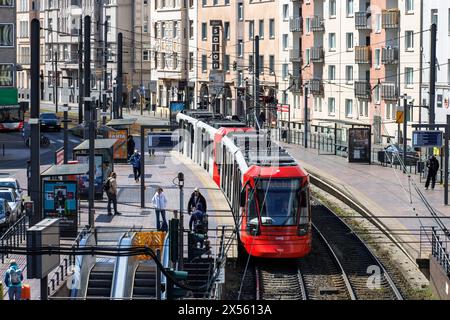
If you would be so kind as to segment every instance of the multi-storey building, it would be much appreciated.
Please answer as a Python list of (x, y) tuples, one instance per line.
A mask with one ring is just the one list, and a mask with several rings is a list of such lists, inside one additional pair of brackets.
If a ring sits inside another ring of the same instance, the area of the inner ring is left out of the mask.
[(16, 55), (17, 38), (16, 35), (16, 9), (15, 5), (16, 1), (12, 0), (0, 0), (0, 95), (4, 89), (8, 90), (16, 86), (16, 77), (15, 70), (17, 70)]

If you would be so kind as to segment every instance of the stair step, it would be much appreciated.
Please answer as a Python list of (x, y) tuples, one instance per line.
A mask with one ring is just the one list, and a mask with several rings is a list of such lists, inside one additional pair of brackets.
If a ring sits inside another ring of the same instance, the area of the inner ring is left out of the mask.
[(154, 287), (134, 287), (133, 290), (133, 297), (136, 296), (147, 296), (151, 297), (156, 296), (156, 288)]
[(152, 279), (135, 279), (134, 283), (134, 287), (154, 287), (156, 284), (156, 279), (154, 278)]
[(157, 277), (155, 272), (148, 272), (136, 271), (135, 275), (135, 279), (149, 279)]
[(99, 288), (111, 288), (111, 278), (110, 280), (98, 279), (89, 279), (88, 286), (88, 288), (92, 287)]
[(99, 288), (88, 288), (86, 297), (91, 297), (96, 296), (105, 298), (109, 298), (111, 293), (111, 289)]

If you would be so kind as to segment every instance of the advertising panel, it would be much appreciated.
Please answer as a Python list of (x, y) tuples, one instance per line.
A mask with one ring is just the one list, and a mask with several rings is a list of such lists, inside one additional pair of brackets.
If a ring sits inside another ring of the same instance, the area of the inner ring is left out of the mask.
[(60, 233), (62, 237), (77, 237), (78, 214), (77, 216), (78, 208), (78, 204), (77, 200), (78, 196), (77, 189), (77, 182), (73, 181), (51, 181), (45, 180), (43, 183), (43, 211), (45, 218), (60, 218)]
[(348, 158), (349, 162), (364, 162), (371, 163), (371, 130), (368, 128), (353, 128), (349, 130), (349, 139), (348, 141), (349, 145)]
[(115, 160), (125, 160), (126, 162), (128, 156), (127, 149), (127, 142), (128, 130), (126, 129), (118, 129), (120, 130), (113, 131), (109, 131), (108, 134), (108, 138), (113, 139), (117, 139), (117, 140), (113, 147), (114, 157)]
[[(95, 194), (103, 194), (103, 156), (96, 154), (95, 157), (95, 181), (94, 190)], [(84, 198), (88, 196), (89, 182), (89, 175), (79, 175), (77, 181), (78, 179), (78, 189), (80, 197)], [(89, 164), (89, 156), (86, 154), (76, 154), (76, 160), (81, 164)]]

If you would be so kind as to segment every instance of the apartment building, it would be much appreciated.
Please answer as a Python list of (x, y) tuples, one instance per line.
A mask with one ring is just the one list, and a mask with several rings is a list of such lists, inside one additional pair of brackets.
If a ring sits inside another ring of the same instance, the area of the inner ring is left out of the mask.
[[(435, 104), (435, 123), (446, 123), (446, 115), (450, 114), (449, 108), (450, 92), (450, 5), (447, 1), (431, 0), (423, 1), (423, 29), (428, 30), (433, 23), (437, 25), (437, 54)], [(430, 32), (427, 31), (422, 33), (423, 39), (422, 65), (423, 69), (422, 73), (421, 100), (421, 105), (429, 105), (429, 100), (430, 64), (431, 60), (430, 47)], [(427, 122), (429, 118), (428, 110), (422, 108), (421, 120)]]
[[(112, 98), (113, 90), (117, 74), (116, 53), (118, 32), (123, 32), (124, 54), (124, 85), (128, 82), (132, 72), (130, 72), (131, 59), (132, 37), (135, 33), (132, 29), (132, 11), (131, 0), (105, 0), (101, 1), (89, 0), (85, 1), (79, 0), (46, 0), (43, 25), (45, 41), (45, 50), (44, 99), (55, 102), (55, 92), (59, 92), (57, 98), (60, 104), (67, 103), (78, 103), (79, 95), (78, 88), (79, 70), (79, 29), (82, 28), (84, 34), (84, 17), (88, 15), (91, 17), (91, 90), (92, 96), (98, 98), (106, 92), (108, 98)], [(107, 44), (107, 51), (104, 53), (104, 21), (108, 21)], [(104, 61), (105, 57), (107, 61), (107, 82), (104, 84)], [(58, 90), (54, 88), (55, 82), (57, 82)], [(55, 78), (55, 69), (57, 73)]]
[(16, 34), (16, 21), (15, 17), (16, 13), (15, 0), (0, 0), (0, 96), (3, 89), (8, 91), (12, 88), (16, 87), (16, 49), (17, 45)]

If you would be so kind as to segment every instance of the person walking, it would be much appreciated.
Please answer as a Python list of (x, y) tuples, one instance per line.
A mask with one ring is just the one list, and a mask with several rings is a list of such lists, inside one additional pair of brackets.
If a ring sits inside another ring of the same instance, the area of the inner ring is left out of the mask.
[(121, 215), (121, 213), (117, 211), (117, 184), (116, 177), (117, 177), (115, 172), (111, 172), (109, 177), (105, 183), (104, 189), (105, 189), (108, 199), (107, 212), (108, 210), (108, 216), (112, 216), (111, 209), (111, 204), (113, 204), (114, 211), (114, 215)]
[(190, 199), (188, 203), (188, 213), (191, 214), (197, 207), (198, 203), (201, 203), (205, 213), (207, 210), (206, 200), (205, 200), (204, 196), (200, 193), (199, 188), (196, 187), (191, 195)]
[[(167, 198), (166, 198), (162, 188), (158, 186), (158, 188), (152, 199), (152, 203), (155, 208), (156, 219), (157, 229), (159, 231), (167, 231), (167, 223), (165, 213), (165, 211), (167, 203)], [(162, 226), (160, 223), (160, 214), (162, 218)]]
[(191, 217), (189, 223), (189, 229), (190, 231), (194, 231), (196, 233), (204, 233), (204, 229), (203, 231), (202, 228), (201, 224), (205, 215), (205, 211), (203, 209), (203, 204), (199, 202), (195, 210), (191, 215)]
[(134, 178), (137, 184), (138, 181), (139, 183), (139, 179), (141, 175), (141, 155), (137, 149), (133, 152), (135, 153), (130, 157), (129, 161), (132, 165), (133, 169)]
[(127, 141), (127, 150), (128, 160), (132, 156), (135, 149), (135, 142), (132, 135), (129, 135)]
[(431, 189), (434, 190), (436, 180), (436, 176), (438, 172), (439, 168), (439, 163), (435, 156), (433, 155), (432, 155), (427, 162), (428, 173), (426, 182), (425, 187), (427, 191), (430, 184), (430, 179), (431, 181)]
[(19, 267), (14, 259), (10, 259), (10, 268), (6, 271), (4, 280), (5, 284), (8, 289), (9, 300), (21, 300), (22, 286), (22, 282), (24, 278), (22, 271)]

